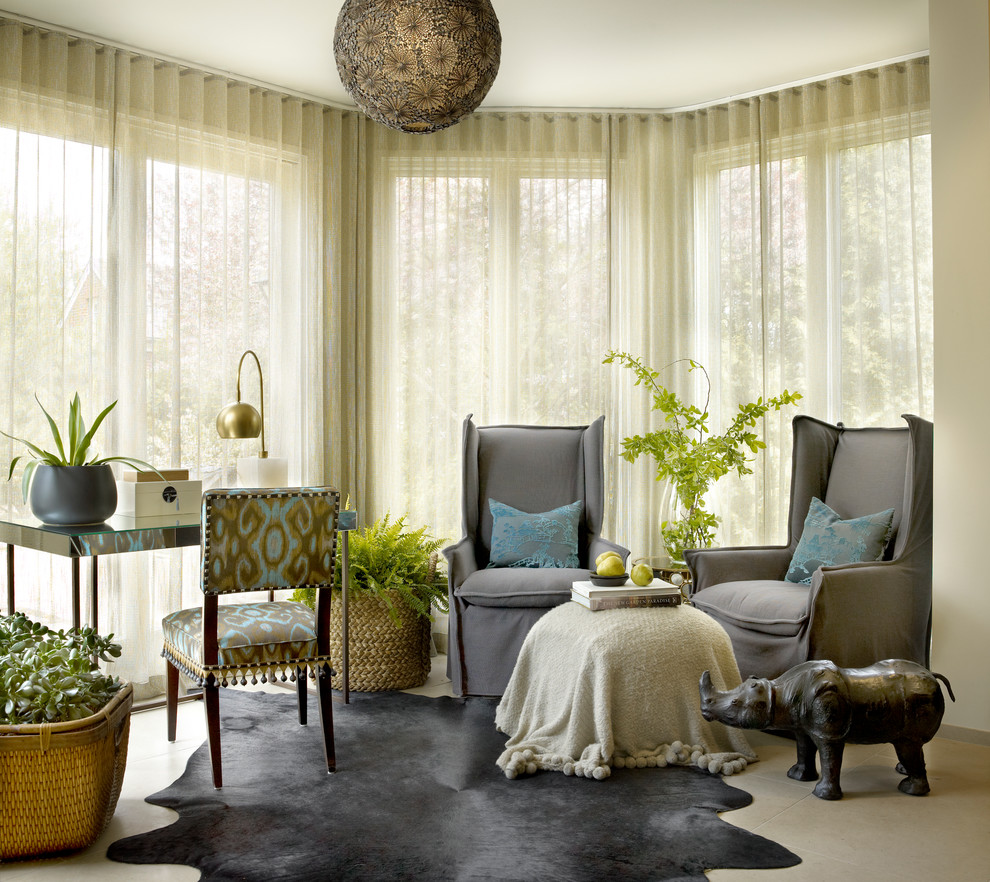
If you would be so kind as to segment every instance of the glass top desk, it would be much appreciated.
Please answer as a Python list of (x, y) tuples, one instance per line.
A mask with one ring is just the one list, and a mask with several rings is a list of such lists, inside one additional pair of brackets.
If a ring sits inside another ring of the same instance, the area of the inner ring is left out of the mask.
[[(199, 512), (190, 515), (136, 518), (116, 515), (103, 524), (63, 527), (44, 524), (34, 518), (0, 522), (0, 541), (7, 545), (7, 614), (15, 611), (14, 548), (18, 546), (70, 558), (72, 575), (72, 607), (73, 627), (81, 627), (80, 557), (91, 557), (90, 598), (89, 621), (92, 627), (98, 628), (98, 555), (175, 548), (198, 545), (200, 541)], [(342, 574), (341, 595), (342, 627), (342, 689), (344, 703), (349, 702), (349, 630), (348, 623), (349, 553), (348, 533), (356, 528), (357, 513), (353, 510), (339, 511), (337, 529), (341, 537)]]
[(44, 524), (30, 516), (14, 521), (0, 521), (0, 541), (7, 544), (7, 613), (13, 613), (15, 606), (14, 547), (18, 546), (70, 558), (72, 574), (72, 627), (81, 626), (80, 557), (91, 557), (90, 603), (89, 621), (93, 628), (98, 628), (98, 571), (97, 560), (99, 555), (199, 545), (200, 539), (199, 512), (187, 515), (137, 518), (117, 515), (102, 524), (65, 527)]

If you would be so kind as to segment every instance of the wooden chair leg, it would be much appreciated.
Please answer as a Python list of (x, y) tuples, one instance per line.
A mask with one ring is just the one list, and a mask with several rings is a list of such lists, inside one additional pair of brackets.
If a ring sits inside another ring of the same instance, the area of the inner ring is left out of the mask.
[(318, 672), (317, 680), (318, 686), (318, 702), (319, 714), (323, 732), (324, 750), (328, 773), (336, 772), (335, 751), (333, 725), (331, 674), (328, 666), (321, 666)]
[(208, 739), (210, 751), (214, 787), (219, 790), (222, 786), (219, 699), (219, 686), (212, 680), (203, 687), (204, 704), (208, 730)]
[(166, 687), (167, 733), (167, 741), (172, 742), (176, 741), (177, 721), (177, 714), (179, 671), (171, 662), (166, 661), (167, 672)]
[(298, 706), (299, 725), (307, 725), (307, 668), (299, 665), (296, 669), (296, 682)]

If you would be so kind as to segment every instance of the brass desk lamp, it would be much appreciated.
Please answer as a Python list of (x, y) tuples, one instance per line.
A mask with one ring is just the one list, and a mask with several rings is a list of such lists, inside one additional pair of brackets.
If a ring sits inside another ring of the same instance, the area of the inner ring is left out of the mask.
[[(261, 437), (261, 445), (260, 458), (268, 458), (268, 453), (265, 446), (264, 421), (264, 390), (262, 370), (259, 359), (253, 350), (247, 350), (241, 356), (238, 367), (237, 380), (237, 400), (222, 409), (215, 420), (219, 436), (226, 439), (240, 439)], [(260, 392), (260, 412), (252, 405), (241, 400), (240, 384), (241, 380), (241, 371), (244, 360), (249, 354), (253, 357), (258, 367)]]

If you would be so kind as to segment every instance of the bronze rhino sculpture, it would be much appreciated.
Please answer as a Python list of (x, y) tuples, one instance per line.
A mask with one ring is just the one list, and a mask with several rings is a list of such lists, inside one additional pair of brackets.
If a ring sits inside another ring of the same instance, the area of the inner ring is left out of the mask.
[(720, 693), (713, 686), (708, 670), (700, 678), (701, 711), (704, 718), (740, 728), (794, 731), (797, 744), (797, 762), (787, 773), (790, 778), (803, 781), (817, 780), (815, 751), (821, 755), (822, 776), (813, 793), (821, 799), (841, 799), (839, 779), (844, 744), (893, 743), (898, 760), (897, 771), (906, 776), (897, 787), (909, 795), (923, 795), (929, 792), (923, 749), (939, 728), (945, 705), (938, 679), (945, 683), (951, 699), (955, 700), (948, 680), (911, 661), (892, 659), (861, 668), (840, 668), (828, 660), (812, 660), (797, 665), (775, 679), (750, 678), (734, 689)]

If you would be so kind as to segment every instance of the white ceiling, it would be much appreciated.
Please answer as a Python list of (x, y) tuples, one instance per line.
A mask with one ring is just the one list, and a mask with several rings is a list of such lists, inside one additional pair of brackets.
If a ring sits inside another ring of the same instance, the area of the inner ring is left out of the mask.
[[(492, 0), (504, 36), (500, 71), (483, 107), (676, 108), (702, 104), (922, 52), (928, 49), (928, 0)], [(341, 0), (19, 0), (0, 0), (7, 12), (165, 56), (338, 103), (351, 104), (339, 80), (332, 57), (332, 37)]]

